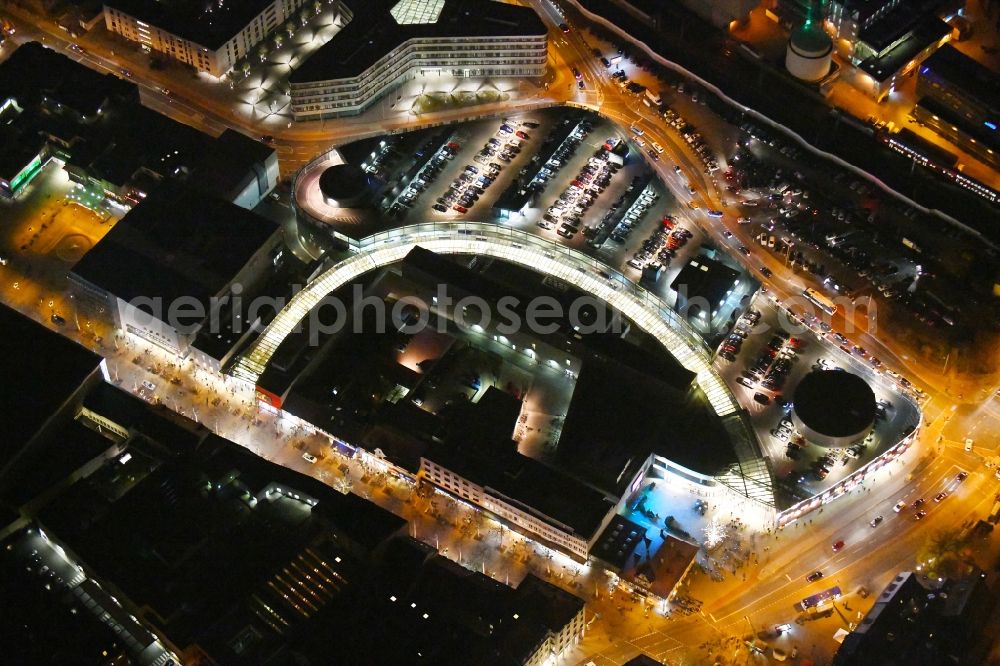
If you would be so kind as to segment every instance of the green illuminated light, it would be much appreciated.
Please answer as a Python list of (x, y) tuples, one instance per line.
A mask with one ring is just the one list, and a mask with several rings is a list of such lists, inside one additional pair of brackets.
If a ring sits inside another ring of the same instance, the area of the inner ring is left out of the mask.
[(36, 155), (34, 159), (23, 169), (17, 175), (10, 183), (11, 190), (15, 192), (23, 185), (27, 184), (41, 169), (42, 164), (40, 155)]

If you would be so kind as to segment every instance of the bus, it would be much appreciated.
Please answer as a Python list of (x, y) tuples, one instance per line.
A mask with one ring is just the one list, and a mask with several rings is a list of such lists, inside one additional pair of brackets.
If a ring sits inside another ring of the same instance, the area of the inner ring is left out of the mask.
[(818, 608), (824, 605), (829, 601), (836, 601), (841, 597), (842, 592), (838, 585), (823, 591), (805, 598), (799, 604), (804, 612), (814, 608)]
[(811, 288), (805, 288), (802, 293), (805, 298), (818, 307), (824, 312), (829, 315), (833, 315), (837, 311), (837, 307), (830, 299), (819, 292)]

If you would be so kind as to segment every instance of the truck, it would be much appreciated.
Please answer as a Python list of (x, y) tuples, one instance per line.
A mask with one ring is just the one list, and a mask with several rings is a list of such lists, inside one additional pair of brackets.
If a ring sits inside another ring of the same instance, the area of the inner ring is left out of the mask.
[(650, 89), (646, 89), (645, 94), (646, 98), (653, 106), (658, 107), (662, 104), (662, 100), (659, 94), (655, 92)]

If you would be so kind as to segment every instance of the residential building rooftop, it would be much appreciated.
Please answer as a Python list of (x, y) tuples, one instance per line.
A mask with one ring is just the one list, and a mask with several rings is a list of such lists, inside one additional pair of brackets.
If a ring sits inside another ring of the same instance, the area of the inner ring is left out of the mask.
[(233, 37), (255, 17), (272, 4), (272, 0), (251, 0), (203, 2), (196, 0), (174, 0), (162, 2), (155, 0), (109, 0), (106, 4), (137, 19), (212, 50), (217, 50)]

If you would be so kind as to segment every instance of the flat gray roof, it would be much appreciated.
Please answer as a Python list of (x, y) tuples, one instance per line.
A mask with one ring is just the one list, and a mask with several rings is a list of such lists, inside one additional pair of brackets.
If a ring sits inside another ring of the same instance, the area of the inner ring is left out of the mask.
[(162, 298), (165, 306), (183, 297), (193, 297), (204, 304), (224, 288), (278, 228), (273, 222), (227, 201), (209, 196), (175, 183), (163, 184), (125, 216), (73, 269), (72, 273), (128, 302), (141, 297)]

